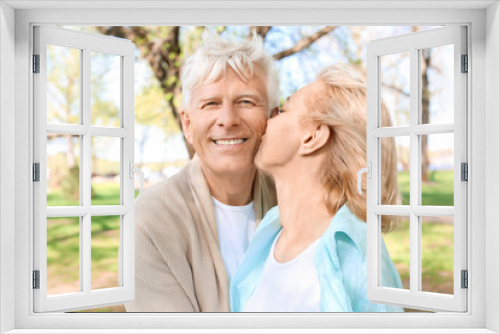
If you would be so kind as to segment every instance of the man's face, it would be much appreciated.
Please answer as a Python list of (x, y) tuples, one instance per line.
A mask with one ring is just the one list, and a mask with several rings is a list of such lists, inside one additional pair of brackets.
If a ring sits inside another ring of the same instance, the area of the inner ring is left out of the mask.
[(264, 81), (259, 71), (248, 83), (243, 82), (232, 69), (228, 69), (225, 76), (219, 81), (209, 84), (203, 85), (192, 91), (192, 98), (187, 112), (182, 111), (181, 116), (185, 137), (194, 147), (204, 169), (216, 175), (223, 176), (230, 174), (235, 175), (253, 170), (254, 168), (253, 160), (266, 126), (268, 105), (265, 81)]

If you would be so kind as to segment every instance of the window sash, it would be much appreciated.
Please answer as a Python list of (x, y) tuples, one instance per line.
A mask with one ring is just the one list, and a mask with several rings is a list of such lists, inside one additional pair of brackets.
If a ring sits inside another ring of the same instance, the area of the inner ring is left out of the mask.
[[(467, 76), (460, 72), (460, 54), (467, 54), (465, 39), (466, 27), (453, 26), (372, 41), (367, 48), (367, 67), (368, 71), (367, 82), (368, 91), (367, 102), (367, 160), (372, 166), (372, 178), (368, 179), (367, 210), (368, 297), (373, 302), (434, 311), (458, 311), (463, 312), (467, 310), (467, 289), (461, 289), (460, 279), (461, 270), (467, 270), (467, 238), (467, 227), (466, 223), (467, 213), (467, 182), (460, 182), (460, 163), (467, 162), (466, 115), (467, 105), (466, 92)], [(419, 124), (420, 84), (420, 54), (419, 50), (449, 44), (454, 44), (454, 124)], [(450, 295), (420, 291), (421, 281), (421, 238), (419, 216), (454, 216), (454, 294)], [(454, 133), (454, 207), (432, 207), (420, 205), (421, 181), (421, 157), (419, 136), (433, 133)], [(391, 128), (380, 128), (380, 99), (381, 56), (410, 51), (410, 125)], [(381, 268), (380, 257), (380, 245), (381, 239), (380, 218), (381, 214), (410, 216), (410, 290), (383, 287), (379, 286)], [(380, 168), (381, 159), (380, 138), (410, 135), (410, 206), (399, 205), (393, 206), (381, 205)]]
[[(34, 183), (34, 270), (40, 270), (40, 289), (34, 289), (34, 312), (67, 311), (93, 308), (106, 305), (119, 304), (133, 300), (135, 291), (134, 262), (134, 185), (129, 173), (129, 163), (133, 161), (134, 137), (134, 90), (133, 85), (134, 45), (127, 40), (47, 26), (42, 26), (34, 28), (34, 54), (40, 54), (40, 73), (34, 74), (34, 162), (40, 162), (40, 182)], [(46, 44), (56, 45), (80, 50), (80, 124), (61, 124), (47, 123), (46, 56)], [(79, 240), (79, 262), (80, 292), (52, 295), (47, 295), (47, 220), (51, 217), (79, 217), (80, 227)], [(46, 147), (46, 133), (53, 133), (78, 135), (80, 139), (80, 174), (79, 178), (80, 190), (80, 206), (47, 207), (46, 168), (47, 164)], [(120, 116), (120, 128), (111, 128), (91, 126), (90, 97), (90, 52), (98, 52), (120, 56), (121, 61)], [(95, 290), (91, 290), (91, 217), (99, 215), (120, 215), (119, 287)], [(120, 165), (120, 205), (95, 206), (91, 204), (91, 136), (117, 137), (121, 140)]]

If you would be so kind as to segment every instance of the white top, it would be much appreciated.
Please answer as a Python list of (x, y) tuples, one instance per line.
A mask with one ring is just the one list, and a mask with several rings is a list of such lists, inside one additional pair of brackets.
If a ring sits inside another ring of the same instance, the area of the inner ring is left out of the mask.
[(224, 204), (212, 197), (214, 202), (221, 254), (227, 270), (228, 278), (230, 280), (242, 260), (245, 253), (254, 234), (256, 227), (255, 210), (253, 201), (245, 206), (231, 206)]
[(268, 256), (262, 272), (261, 278), (255, 290), (243, 310), (245, 312), (320, 312), (320, 286), (314, 262), (314, 255), (320, 239), (315, 241), (299, 255), (290, 261), (283, 263), (278, 263), (274, 257), (274, 250), (276, 242), (279, 238), (280, 232), (274, 241), (270, 252)]

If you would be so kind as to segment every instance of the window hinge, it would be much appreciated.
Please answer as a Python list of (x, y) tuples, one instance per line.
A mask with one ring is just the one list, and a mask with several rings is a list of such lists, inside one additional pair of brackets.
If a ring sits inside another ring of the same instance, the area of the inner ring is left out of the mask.
[(40, 289), (40, 271), (38, 270), (34, 270), (33, 273), (33, 286), (32, 284), (33, 289)]
[(39, 182), (40, 180), (40, 164), (38, 163), (34, 163), (33, 166), (33, 179), (31, 179), (35, 182)]
[(468, 73), (468, 56), (466, 55), (461, 55), (461, 73)]
[(461, 163), (461, 181), (468, 181), (468, 164), (466, 163)]
[(467, 289), (468, 287), (468, 271), (466, 270), (461, 270), (461, 288), (463, 289)]
[(40, 55), (35, 54), (34, 56), (33, 54), (33, 73), (40, 73)]

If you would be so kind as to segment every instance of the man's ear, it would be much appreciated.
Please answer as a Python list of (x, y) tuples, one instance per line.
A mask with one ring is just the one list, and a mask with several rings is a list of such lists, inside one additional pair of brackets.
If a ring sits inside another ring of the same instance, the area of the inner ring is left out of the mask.
[(327, 144), (329, 139), (330, 139), (331, 131), (329, 127), (325, 125), (318, 124), (318, 125), (310, 127), (310, 131), (306, 132), (301, 142), (298, 152), (299, 154), (304, 156), (312, 154), (322, 148)]
[(182, 127), (184, 136), (188, 142), (192, 145), (192, 134), (191, 123), (190, 114), (188, 113), (184, 110), (182, 110), (180, 114)]

